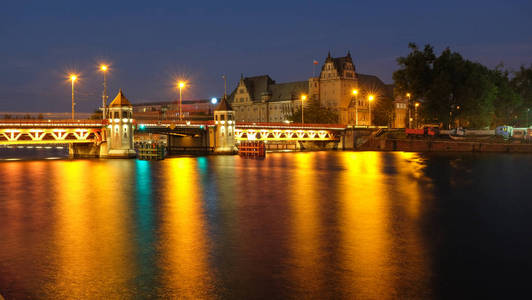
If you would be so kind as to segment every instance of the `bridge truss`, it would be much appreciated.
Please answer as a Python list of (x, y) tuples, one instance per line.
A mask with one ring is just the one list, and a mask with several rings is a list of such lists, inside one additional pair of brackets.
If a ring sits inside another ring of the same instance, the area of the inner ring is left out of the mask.
[(0, 121), (0, 145), (13, 145), (36, 144), (54, 144), (77, 143), (96, 143), (101, 141), (101, 129), (102, 125), (101, 121), (85, 121), (81, 122), (69, 121), (44, 121), (12, 122)]

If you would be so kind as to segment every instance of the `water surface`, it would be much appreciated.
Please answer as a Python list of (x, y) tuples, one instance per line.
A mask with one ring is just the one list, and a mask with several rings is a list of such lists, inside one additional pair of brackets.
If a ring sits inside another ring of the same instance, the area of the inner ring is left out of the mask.
[(38, 160), (0, 162), (0, 294), (9, 299), (188, 298), (344, 298), (348, 299), (429, 298), (464, 298), (472, 296), (510, 296), (527, 292), (532, 266), (532, 199), (529, 181), (532, 176), (532, 155), (435, 154), (360, 152), (309, 152), (305, 153), (272, 153), (264, 160), (245, 159), (234, 156), (183, 157), (154, 162), (135, 160)]

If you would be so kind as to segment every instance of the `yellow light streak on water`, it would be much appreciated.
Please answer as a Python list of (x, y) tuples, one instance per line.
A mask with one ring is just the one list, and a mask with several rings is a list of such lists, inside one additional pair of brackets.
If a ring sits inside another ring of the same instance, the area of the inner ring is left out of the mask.
[(161, 233), (163, 242), (161, 249), (163, 260), (159, 262), (162, 271), (163, 283), (166, 292), (166, 296), (171, 298), (176, 297), (193, 299), (208, 298), (213, 288), (207, 262), (207, 253), (208, 249), (206, 236), (205, 219), (202, 204), (201, 194), (199, 187), (196, 158), (176, 158), (166, 160), (167, 167), (165, 177), (166, 189), (161, 211), (162, 215)]

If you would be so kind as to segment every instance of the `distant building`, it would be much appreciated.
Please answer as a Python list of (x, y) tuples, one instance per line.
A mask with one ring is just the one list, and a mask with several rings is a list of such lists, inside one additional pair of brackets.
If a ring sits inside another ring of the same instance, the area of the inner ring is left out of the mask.
[(409, 119), (408, 114), (408, 100), (406, 96), (395, 95), (394, 100), (394, 118), (393, 127), (396, 128), (407, 128)]
[[(318, 100), (322, 106), (334, 109), (338, 112), (339, 123), (354, 125), (358, 118), (358, 125), (369, 125), (369, 116), (368, 95), (374, 95), (376, 102), (380, 99), (393, 97), (391, 90), (376, 76), (357, 73), (349, 51), (346, 56), (334, 58), (329, 53), (324, 62), (319, 77), (312, 77), (307, 80), (284, 83), (278, 83), (267, 75), (248, 77), (242, 76), (237, 86), (231, 94), (229, 99), (235, 112), (236, 121), (255, 122), (285, 122), (301, 104), (301, 95), (307, 95), (309, 100)], [(357, 90), (356, 96), (352, 90)]]
[[(133, 110), (136, 119), (175, 119), (178, 115), (179, 108), (176, 100), (173, 101), (153, 102), (149, 102), (133, 104)], [(197, 100), (182, 100), (182, 111), (185, 118), (205, 118), (212, 115), (215, 106), (207, 99), (201, 99)]]

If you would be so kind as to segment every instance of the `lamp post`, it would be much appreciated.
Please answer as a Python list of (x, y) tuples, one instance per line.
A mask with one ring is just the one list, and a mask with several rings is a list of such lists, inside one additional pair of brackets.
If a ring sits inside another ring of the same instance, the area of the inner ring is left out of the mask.
[[(217, 104), (218, 100), (216, 97), (212, 97), (210, 101), (212, 105), (212, 110), (213, 112), (216, 104)], [(210, 108), (209, 110), (211, 110)], [(210, 112), (209, 113), (210, 115)]]
[(374, 99), (374, 95), (369, 95), (368, 98), (369, 115), (369, 126), (372, 126), (372, 122), (371, 107), (371, 103)]
[(528, 129), (529, 125), (529, 116), (530, 108), (527, 108), (526, 122), (526, 126)]
[(70, 75), (70, 76), (72, 88), (72, 120), (74, 120), (75, 115), (75, 111), (74, 107), (75, 105), (75, 101), (74, 84), (77, 79), (77, 76), (73, 74)]
[(301, 98), (301, 110), (302, 124), (304, 124), (304, 101), (305, 101), (307, 97), (306, 95), (302, 95)]
[(100, 68), (103, 74), (103, 84), (102, 103), (102, 119), (105, 119), (106, 117), (107, 96), (107, 90), (106, 73), (108, 69), (108, 66), (104, 65), (101, 65)]
[(419, 127), (418, 120), (418, 108), (420, 104), (421, 103), (417, 102), (415, 104), (415, 112), (414, 121), (414, 125), (417, 129)]
[(353, 88), (352, 93), (355, 97), (355, 126), (359, 125), (358, 124), (358, 90)]
[(182, 90), (185, 86), (185, 82), (181, 81), (178, 82), (179, 94), (179, 104), (178, 102), (179, 110), (179, 119), (181, 122), (182, 118)]
[(409, 118), (408, 128), (411, 128), (412, 119), (411, 112), (411, 95), (410, 93), (406, 93), (406, 97), (408, 98), (408, 120)]

